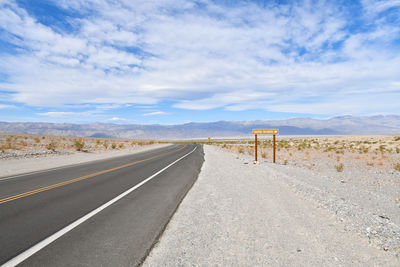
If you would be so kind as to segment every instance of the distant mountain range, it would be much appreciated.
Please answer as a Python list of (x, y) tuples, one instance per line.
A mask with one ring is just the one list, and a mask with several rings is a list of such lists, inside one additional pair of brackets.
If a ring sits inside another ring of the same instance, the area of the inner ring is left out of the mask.
[(251, 136), (252, 129), (257, 128), (265, 129), (272, 128), (278, 128), (280, 131), (280, 135), (356, 135), (379, 134), (400, 134), (400, 116), (394, 115), (381, 115), (365, 117), (345, 116), (335, 117), (328, 119), (323, 119), (297, 118), (282, 120), (248, 121), (234, 122), (236, 121), (222, 121), (206, 123), (188, 123), (177, 125), (167, 125), (109, 124), (102, 123), (82, 124), (52, 123), (28, 122), (0, 122), (0, 132), (5, 133), (68, 136), (78, 136), (87, 137), (110, 138), (149, 139), (183, 139), (215, 137), (242, 137)]

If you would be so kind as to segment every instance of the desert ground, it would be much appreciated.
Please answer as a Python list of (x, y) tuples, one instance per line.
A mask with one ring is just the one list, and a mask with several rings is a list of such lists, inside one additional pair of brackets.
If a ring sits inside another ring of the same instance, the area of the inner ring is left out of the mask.
[(0, 177), (36, 171), (68, 165), (76, 164), (130, 154), (150, 149), (167, 145), (159, 143), (155, 141), (131, 140), (117, 139), (66, 137), (6, 134), (0, 134)]
[[(322, 170), (333, 169), (339, 172), (346, 170), (352, 170), (356, 169), (382, 171), (400, 171), (400, 136), (386, 135), (380, 135), (376, 136), (331, 136), (295, 137), (277, 136), (277, 161), (279, 164), (300, 166), (315, 170)], [(240, 154), (254, 155), (254, 140), (225, 140), (221, 139), (210, 142), (211, 145), (215, 145)], [(258, 149), (259, 159), (266, 161), (272, 161), (272, 138), (264, 138), (258, 140), (259, 151)]]
[[(400, 136), (383, 135), (379, 136), (325, 136), (299, 137), (277, 136), (277, 164), (272, 164), (272, 138), (259, 139), (259, 164), (254, 164), (254, 139), (184, 141), (188, 143), (204, 143), (205, 160), (198, 180), (183, 201), (144, 264), (145, 266), (228, 265), (275, 265), (308, 266), (335, 265), (370, 266), (400, 266)], [(165, 145), (164, 142), (130, 140), (17, 135), (1, 134), (0, 139), (0, 177), (43, 169), (132, 153)]]
[[(400, 266), (400, 172), (392, 165), (400, 159), (396, 149), (400, 142), (396, 136), (360, 137), (280, 138), (277, 164), (272, 164), (270, 156), (264, 156), (258, 165), (254, 163), (253, 147), (246, 141), (217, 141), (204, 146), (205, 160), (199, 178), (174, 215), (161, 238), (146, 260), (143, 266), (231, 266), (235, 265), (244, 266)], [(271, 153), (270, 142), (264, 141), (261, 153)], [(343, 162), (343, 168), (334, 167)], [(371, 159), (375, 164), (368, 164)]]

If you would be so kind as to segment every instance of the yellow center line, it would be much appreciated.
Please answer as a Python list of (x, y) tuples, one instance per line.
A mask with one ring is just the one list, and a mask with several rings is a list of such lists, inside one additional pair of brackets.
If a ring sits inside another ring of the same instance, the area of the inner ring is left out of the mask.
[(5, 198), (1, 199), (0, 200), (0, 204), (1, 204), (15, 200), (21, 198), (35, 194), (52, 189), (56, 188), (73, 183), (87, 179), (103, 174), (111, 172), (120, 169), (124, 168), (143, 162), (156, 158), (170, 154), (181, 150), (185, 148), (186, 146), (185, 144), (184, 146), (176, 150), (155, 156), (145, 159), (130, 163), (113, 168), (105, 170), (95, 173), (80, 177), (69, 180), (51, 185), (23, 193)]

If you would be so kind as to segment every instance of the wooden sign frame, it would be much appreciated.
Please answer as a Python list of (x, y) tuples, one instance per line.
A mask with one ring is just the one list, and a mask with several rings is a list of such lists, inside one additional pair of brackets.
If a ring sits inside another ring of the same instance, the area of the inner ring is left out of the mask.
[(279, 134), (279, 129), (253, 129), (253, 131), (252, 131), (255, 136), (255, 163), (258, 163), (258, 155), (257, 149), (258, 145), (257, 136), (259, 134), (268, 134), (273, 135), (273, 163), (276, 163), (276, 135)]

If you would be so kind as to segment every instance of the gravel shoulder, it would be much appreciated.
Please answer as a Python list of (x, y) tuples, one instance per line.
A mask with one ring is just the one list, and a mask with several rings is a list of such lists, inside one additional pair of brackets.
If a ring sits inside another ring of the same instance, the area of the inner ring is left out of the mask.
[(0, 160), (0, 178), (7, 176), (16, 175), (24, 173), (39, 171), (47, 169), (83, 163), (104, 159), (121, 156), (142, 152), (148, 150), (164, 147), (170, 144), (155, 144), (153, 145), (139, 146), (127, 148), (119, 150), (109, 151), (79, 152), (62, 153), (56, 154), (58, 153), (38, 154), (37, 156), (28, 154), (28, 157), (6, 158)]
[[(348, 183), (330, 180), (326, 177), (319, 176), (304, 168), (271, 164), (266, 162), (253, 166), (251, 157), (224, 151), (216, 147), (204, 146), (205, 160), (199, 178), (174, 215), (161, 238), (145, 261), (144, 266), (190, 266), (194, 265), (247, 266), (261, 265), (296, 266), (336, 266), (340, 265), (353, 266), (399, 266), (400, 258), (396, 257), (399, 235), (395, 206), (391, 206), (384, 201), (380, 202), (385, 211), (384, 216), (378, 204), (367, 210), (368, 203), (362, 204), (366, 191)], [(377, 201), (371, 198), (370, 203)]]

